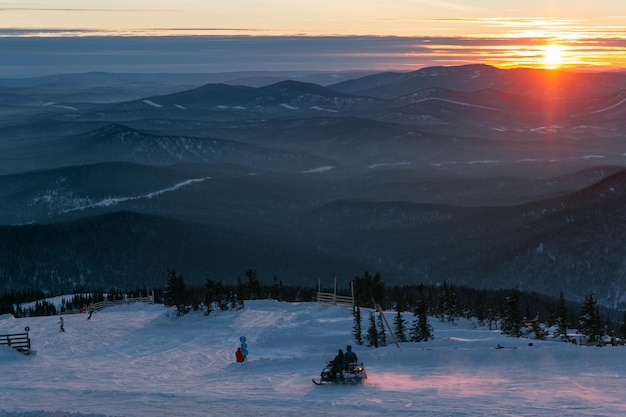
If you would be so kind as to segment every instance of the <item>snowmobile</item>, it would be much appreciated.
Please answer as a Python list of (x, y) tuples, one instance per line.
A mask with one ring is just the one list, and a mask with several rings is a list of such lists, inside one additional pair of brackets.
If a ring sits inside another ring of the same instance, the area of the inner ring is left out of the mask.
[(363, 382), (363, 379), (368, 379), (362, 362), (354, 362), (349, 364), (347, 370), (344, 371), (342, 376), (338, 371), (337, 373), (333, 370), (332, 361), (328, 361), (320, 375), (319, 381), (314, 378), (312, 380), (316, 385), (333, 384), (344, 384), (355, 385)]

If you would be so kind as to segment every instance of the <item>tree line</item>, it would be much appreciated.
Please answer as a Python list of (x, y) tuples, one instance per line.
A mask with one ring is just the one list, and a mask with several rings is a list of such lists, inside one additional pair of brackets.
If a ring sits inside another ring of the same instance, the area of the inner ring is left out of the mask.
[[(599, 306), (592, 293), (582, 303), (565, 300), (562, 294), (557, 298), (516, 289), (477, 289), (444, 282), (440, 285), (422, 285), (386, 286), (380, 271), (373, 275), (365, 273), (350, 280), (349, 285), (336, 289), (338, 295), (354, 295), (355, 341), (373, 346), (385, 345), (388, 338), (382, 316), (376, 311), (396, 311), (393, 323), (393, 336), (400, 342), (418, 342), (433, 339), (433, 329), (429, 321), (435, 319), (452, 323), (464, 318), (514, 337), (547, 338), (552, 330), (552, 336), (567, 341), (571, 340), (570, 329), (575, 329), (590, 342), (597, 342), (607, 335), (626, 340), (626, 312), (621, 313)], [(92, 302), (122, 298), (125, 294), (154, 293), (156, 302), (175, 307), (177, 314), (183, 315), (193, 311), (203, 311), (207, 316), (216, 311), (243, 308), (246, 300), (265, 299), (293, 302), (308, 302), (316, 300), (317, 288), (286, 285), (275, 277), (268, 283), (261, 281), (255, 268), (245, 271), (245, 279), (238, 277), (235, 283), (229, 284), (207, 278), (203, 285), (187, 284), (183, 276), (174, 270), (166, 270), (165, 287), (152, 289), (143, 288), (132, 291), (111, 290), (107, 292), (76, 287), (72, 296), (62, 300), (60, 309), (47, 300), (42, 290), (6, 292), (0, 298), (0, 314), (11, 314), (18, 317), (61, 314), (67, 310), (75, 310)], [(361, 308), (370, 310), (369, 327), (363, 333)], [(414, 319), (408, 324), (403, 317), (406, 312), (413, 314)]]
[[(379, 272), (373, 275), (366, 272), (363, 276), (355, 277), (352, 283), (355, 294), (355, 323), (353, 331), (356, 343), (365, 343), (375, 347), (386, 344), (387, 339), (379, 310), (395, 310), (394, 335), (397, 341), (427, 341), (433, 338), (433, 330), (428, 318), (454, 323), (461, 318), (471, 320), (478, 326), (487, 326), (511, 337), (527, 337), (542, 340), (551, 336), (567, 342), (576, 342), (574, 335), (579, 335), (588, 343), (599, 343), (606, 335), (615, 342), (619, 339), (626, 339), (626, 312), (620, 312), (599, 306), (593, 294), (588, 294), (582, 303), (566, 301), (562, 293), (556, 298), (530, 292), (522, 292), (516, 288), (495, 290), (461, 287), (445, 282), (440, 285), (395, 286), (386, 288)], [(361, 337), (361, 316), (360, 307), (370, 307), (369, 327), (365, 333), (365, 341)], [(411, 323), (406, 323), (403, 317), (404, 312), (413, 313), (414, 319)]]

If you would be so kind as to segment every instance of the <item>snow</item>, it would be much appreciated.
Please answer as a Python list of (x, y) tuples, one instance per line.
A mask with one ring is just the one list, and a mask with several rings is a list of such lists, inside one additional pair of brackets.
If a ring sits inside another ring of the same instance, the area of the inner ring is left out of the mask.
[(302, 172), (303, 174), (320, 173), (329, 171), (335, 168), (334, 166), (322, 166), (308, 170)]
[(219, 105), (215, 107), (219, 109), (224, 109), (226, 110), (231, 109), (240, 110), (244, 110), (247, 108), (243, 106), (233, 106)]
[(607, 107), (591, 112), (590, 114), (592, 114), (604, 112), (617, 107), (625, 103), (626, 103), (626, 98), (619, 101), (619, 102)]
[(57, 104), (56, 102), (47, 102), (42, 104), (43, 107), (52, 107), (65, 109), (70, 110), (76, 111), (79, 110), (75, 107), (64, 105)]
[(394, 163), (377, 163), (369, 165), (368, 166), (369, 169), (374, 169), (384, 167), (388, 167), (407, 166), (412, 164), (409, 162), (396, 162)]
[(124, 202), (129, 201), (143, 199), (150, 199), (165, 193), (172, 192), (192, 184), (205, 181), (211, 179), (211, 177), (200, 178), (188, 179), (169, 187), (140, 195), (120, 197), (109, 197), (93, 203), (83, 203), (83, 199), (77, 200), (84, 204), (64, 210), (63, 213), (67, 213), (77, 211), (98, 207), (105, 207), (117, 205)]
[[(110, 307), (95, 313), (90, 321), (85, 314), (64, 315), (66, 332), (59, 332), (59, 316), (28, 318), (0, 317), (0, 334), (21, 332), (28, 325), (34, 353), (26, 356), (0, 345), (0, 417), (175, 416), (300, 416), (319, 415), (346, 416), (616, 416), (626, 412), (624, 400), (625, 348), (579, 346), (562, 342), (509, 338), (464, 319), (453, 325), (431, 318), (435, 341), (394, 345), (387, 331), (388, 346), (377, 348), (355, 345), (352, 337), (353, 319), (348, 307), (264, 300), (246, 302), (244, 309), (207, 316), (198, 311), (179, 318), (170, 307), (140, 303)], [(310, 379), (318, 376), (326, 360), (349, 343), (364, 363), (368, 378), (359, 386), (329, 385), (316, 387)], [(233, 358), (241, 336), (247, 337), (248, 362), (236, 363)], [(362, 309), (364, 332), (368, 325), (369, 311)], [(391, 324), (396, 313), (389, 312), (387, 318)], [(411, 324), (413, 316), (407, 313), (404, 318)]]
[(468, 103), (454, 100), (437, 97), (427, 97), (417, 100), (415, 100), (414, 103), (420, 103), (428, 101), (440, 101), (454, 104), (464, 106), (477, 108), (496, 111), (502, 111), (496, 108), (485, 106)]
[(311, 109), (319, 111), (324, 111), (333, 113), (337, 113), (338, 112), (337, 110), (329, 109), (324, 108), (319, 106), (312, 106)]
[(143, 102), (151, 106), (159, 108), (163, 107), (163, 106), (150, 100), (143, 100)]

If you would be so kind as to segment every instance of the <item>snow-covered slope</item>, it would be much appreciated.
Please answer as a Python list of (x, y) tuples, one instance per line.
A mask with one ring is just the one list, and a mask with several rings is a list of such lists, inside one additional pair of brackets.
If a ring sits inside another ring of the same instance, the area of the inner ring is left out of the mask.
[[(197, 312), (181, 318), (161, 305), (134, 304), (108, 308), (96, 313), (90, 321), (83, 315), (64, 315), (66, 332), (59, 332), (59, 316), (18, 319), (0, 316), (0, 334), (20, 332), (28, 325), (35, 354), (26, 356), (0, 345), (0, 417), (53, 416), (306, 416), (310, 415), (355, 416), (496, 416), (511, 415), (522, 416), (613, 416), (625, 413), (623, 376), (626, 371), (623, 347), (584, 347), (558, 342), (508, 338), (484, 328), (474, 328), (469, 320), (452, 326), (432, 319), (435, 341), (394, 345), (388, 332), (388, 347), (372, 348), (355, 345), (352, 340), (353, 319), (348, 308), (310, 303), (293, 304), (269, 301), (248, 301), (244, 310), (223, 312), (209, 317)], [(368, 379), (360, 386), (314, 386), (310, 378), (318, 376), (326, 360), (350, 343), (367, 369)], [(246, 336), (248, 362), (236, 363), (233, 356), (241, 336)], [(364, 324), (367, 328), (367, 310), (363, 310)], [(388, 321), (393, 322), (394, 314), (388, 312)]]

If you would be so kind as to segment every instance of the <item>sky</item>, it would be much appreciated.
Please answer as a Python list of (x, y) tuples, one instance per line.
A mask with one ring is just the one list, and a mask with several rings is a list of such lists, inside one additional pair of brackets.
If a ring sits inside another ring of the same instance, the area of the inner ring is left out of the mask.
[[(483, 63), (505, 68), (525, 66), (548, 68), (607, 69), (626, 68), (626, 8), (621, 0), (528, 0), (521, 2), (490, 0), (370, 0), (365, 2), (361, 0), (237, 0), (219, 1), (193, 0), (108, 0), (104, 2), (77, 0), (35, 0), (27, 1), (0, 1), (0, 46), (4, 50), (22, 52), (9, 54), (1, 65), (0, 76), (10, 74), (23, 75), (64, 70), (78, 72), (101, 65), (105, 70), (118, 71), (127, 68), (132, 71), (143, 64), (142, 71), (219, 72), (284, 69), (329, 70), (415, 70), (426, 66)], [(136, 40), (127, 44), (129, 36)]]
[[(27, 356), (0, 345), (0, 417), (139, 417), (152, 416), (185, 417), (297, 416), (370, 417), (386, 416), (455, 417), (528, 416), (550, 417), (595, 416), (622, 416), (626, 411), (624, 399), (625, 346), (582, 346), (553, 339), (544, 341), (507, 337), (465, 318), (451, 324), (430, 316), (434, 340), (394, 344), (387, 330), (387, 346), (376, 348), (355, 344), (352, 335), (354, 321), (349, 307), (264, 300), (246, 301), (244, 309), (205, 316), (201, 310), (178, 318), (171, 307), (139, 303), (103, 308), (87, 320), (87, 314), (64, 314), (64, 332), (59, 331), (59, 316), (16, 318), (0, 315), (0, 334), (21, 333), (28, 326), (33, 354)], [(314, 385), (311, 378), (318, 378), (326, 362), (349, 343), (366, 369), (367, 379), (360, 385)], [(236, 364), (234, 355), (243, 335), (249, 360)], [(369, 327), (369, 309), (361, 309), (363, 332)], [(412, 313), (404, 313), (407, 329), (415, 319)], [(395, 312), (384, 313), (392, 327)]]

